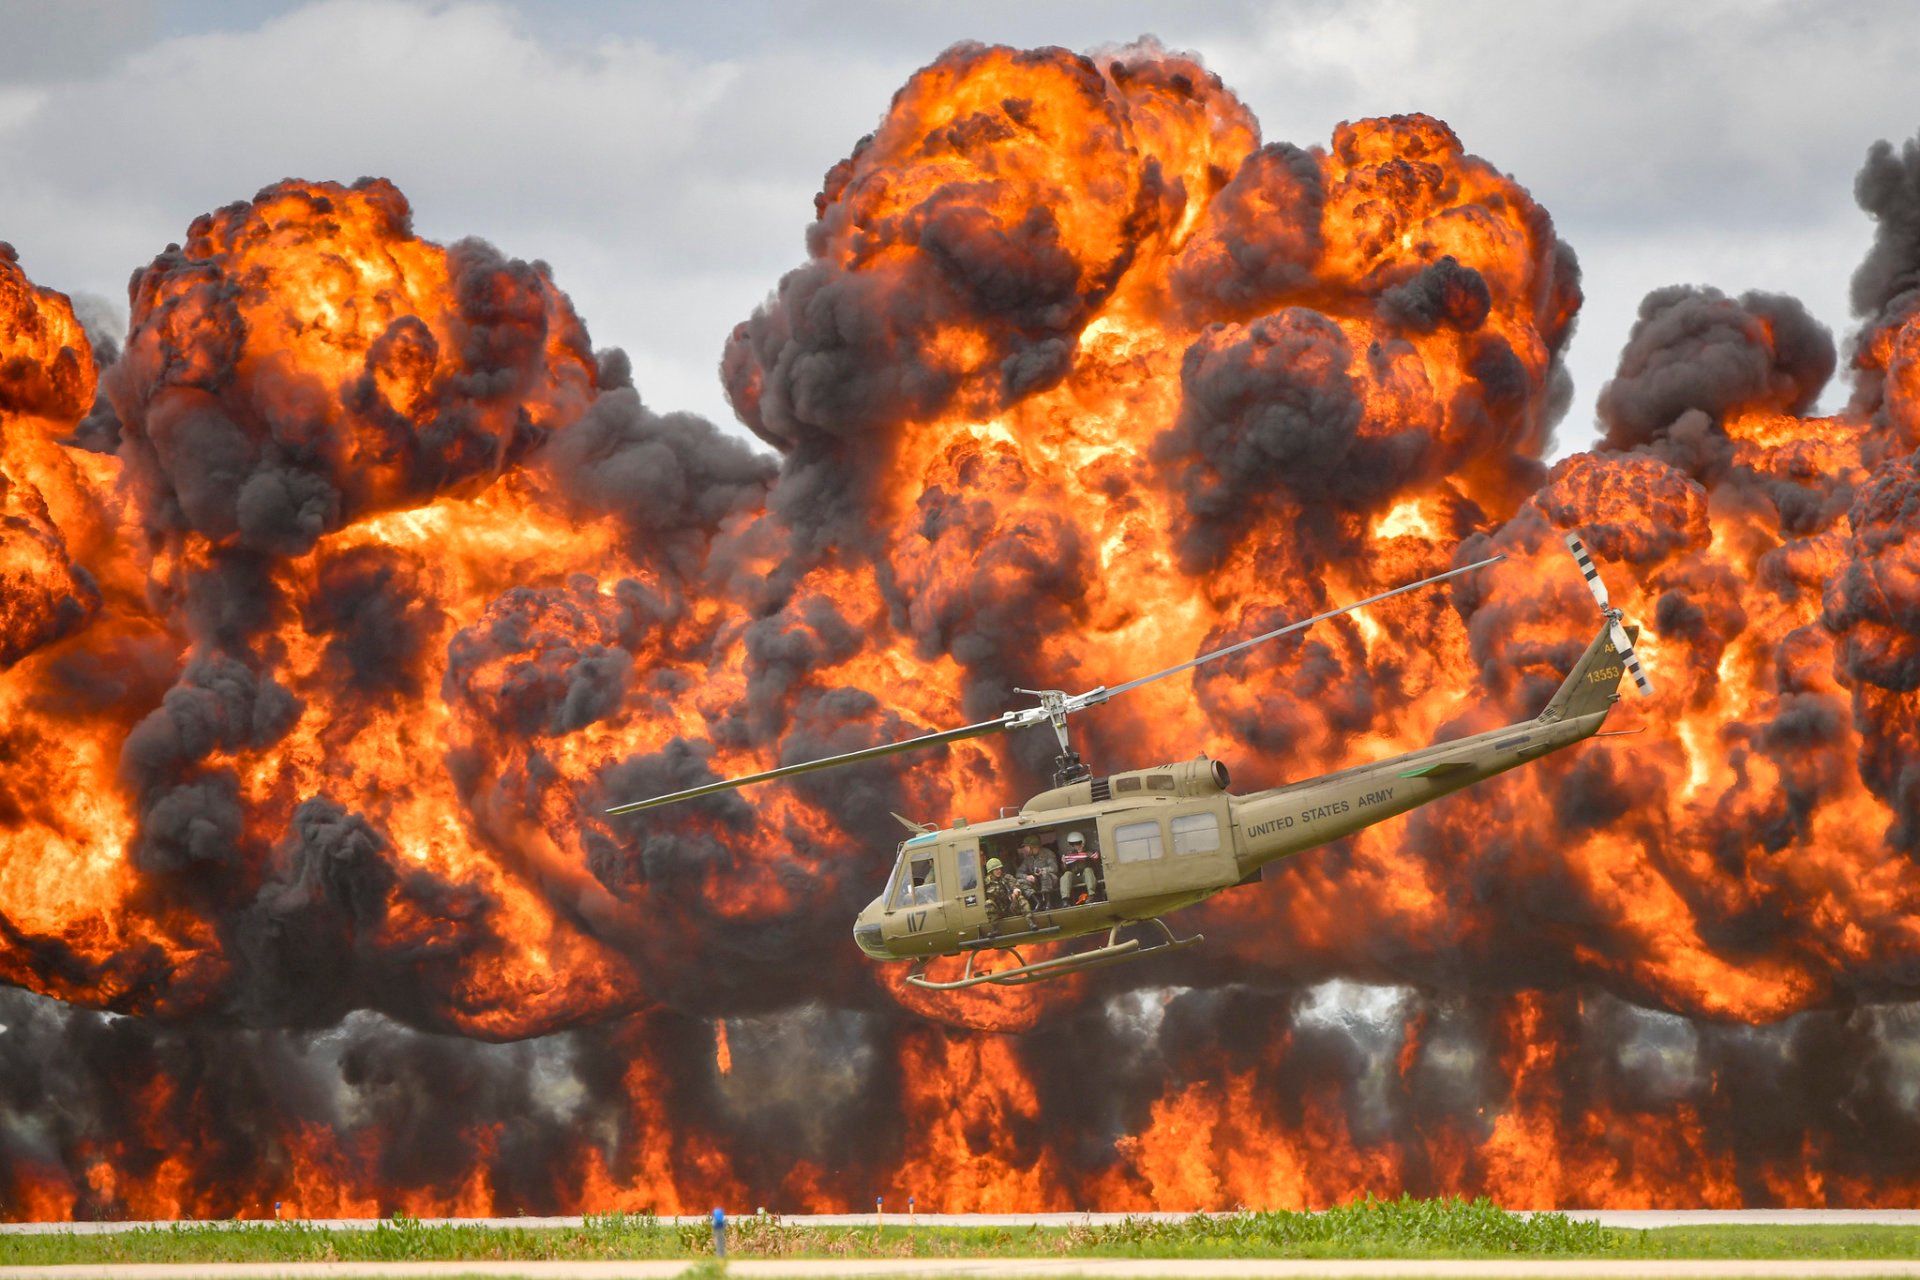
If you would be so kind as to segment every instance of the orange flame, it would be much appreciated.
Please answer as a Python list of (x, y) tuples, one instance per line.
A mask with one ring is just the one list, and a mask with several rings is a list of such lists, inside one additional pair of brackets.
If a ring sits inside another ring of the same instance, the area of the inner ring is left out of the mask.
[[(425, 1213), (862, 1206), (886, 1188), (931, 1210), (1324, 1205), (1364, 1190), (1487, 1193), (1515, 1206), (1900, 1202), (1920, 1191), (1894, 1084), (1799, 1133), (1768, 1130), (1732, 1092), (1819, 1085), (1817, 1061), (1886, 1064), (1909, 1039), (1896, 1013), (1834, 1014), (1860, 997), (1906, 997), (1920, 940), (1916, 540), (1916, 322), (1892, 293), (1855, 352), (1856, 402), (1836, 418), (1804, 417), (1833, 366), (1832, 344), (1787, 300), (1680, 289), (1652, 294), (1606, 397), (1604, 446), (1546, 468), (1579, 290), (1573, 255), (1529, 193), (1425, 115), (1343, 123), (1326, 151), (1263, 143), (1245, 106), (1192, 59), (1144, 46), (1106, 57), (959, 45), (908, 82), (878, 130), (826, 176), (804, 263), (727, 343), (722, 371), (741, 419), (782, 454), (776, 464), (696, 421), (643, 407), (618, 353), (598, 353), (544, 266), (418, 239), (392, 185), (285, 182), (203, 218), (134, 279), (126, 353), (99, 376), (70, 307), (0, 255), (0, 712), (0, 980), (141, 1023), (35, 1013), (25, 1042), (122, 1038), (112, 1121), (1, 1139), (0, 1215)], [(1533, 714), (1591, 633), (1592, 608), (1558, 544), (1575, 527), (1593, 550), (1659, 684), (1640, 737), (1561, 756), (1339, 843), (1199, 912), (1211, 948), (1164, 969), (935, 1002), (857, 958), (844, 931), (884, 874), (896, 810), (929, 820), (988, 815), (1034, 787), (1048, 743), (977, 745), (613, 822), (607, 803), (997, 714), (1024, 688), (1111, 683), (1497, 548), (1507, 562), (1449, 595), (1408, 596), (1103, 708), (1080, 745), (1111, 769), (1211, 752), (1261, 786)], [(1297, 989), (1335, 976), (1432, 989), (1335, 1036)], [(332, 1086), (279, 1094), (227, 1060), (258, 1057)]]

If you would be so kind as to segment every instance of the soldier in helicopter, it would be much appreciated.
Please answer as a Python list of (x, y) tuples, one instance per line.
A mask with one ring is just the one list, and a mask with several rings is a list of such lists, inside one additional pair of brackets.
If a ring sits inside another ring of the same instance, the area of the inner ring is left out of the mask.
[(1088, 846), (1085, 836), (1079, 831), (1072, 831), (1067, 835), (1063, 861), (1065, 866), (1062, 878), (1062, 893), (1066, 905), (1070, 906), (1079, 901), (1097, 901), (1100, 896), (1100, 855), (1097, 850)]
[(1021, 841), (1018, 877), (1032, 902), (1041, 907), (1053, 907), (1058, 905), (1059, 861), (1052, 849), (1042, 844), (1037, 834), (1029, 833)]
[(987, 878), (985, 887), (989, 918), (996, 919), (1028, 914), (1032, 909), (1032, 903), (1021, 883), (1012, 875), (1008, 873), (1002, 860), (991, 856), (986, 862)]

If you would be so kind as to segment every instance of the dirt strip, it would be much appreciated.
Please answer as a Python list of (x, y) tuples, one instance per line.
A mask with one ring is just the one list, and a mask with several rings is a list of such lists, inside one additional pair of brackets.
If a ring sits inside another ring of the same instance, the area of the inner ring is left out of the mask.
[[(1224, 1280), (1228, 1278), (1386, 1277), (1511, 1280), (1650, 1277), (1920, 1277), (1920, 1261), (1664, 1260), (1238, 1260), (1216, 1259), (1000, 1259), (742, 1260), (727, 1264), (725, 1275), (743, 1280), (827, 1280), (832, 1277), (911, 1277), (922, 1280), (938, 1277), (1091, 1277), (1130, 1280), (1158, 1277)], [(0, 1280), (305, 1280), (327, 1277), (524, 1277), (533, 1280), (668, 1280), (697, 1268), (686, 1261), (474, 1262), (214, 1263), (0, 1267)]]
[[(1826, 1225), (1851, 1226), (1920, 1226), (1920, 1209), (1568, 1210), (1554, 1210), (1578, 1221), (1593, 1221), (1610, 1228), (1647, 1229), (1681, 1226), (1744, 1225), (1791, 1226)], [(914, 1215), (889, 1211), (877, 1220), (891, 1226), (1023, 1228), (1113, 1224), (1128, 1220), (1185, 1221), (1192, 1213), (1138, 1213), (920, 1214)], [(202, 1221), (105, 1221), (0, 1223), (0, 1235), (48, 1233), (109, 1234), (144, 1228), (168, 1229), (176, 1225), (208, 1225), (254, 1227), (277, 1221), (317, 1228), (363, 1231), (392, 1225), (393, 1219), (261, 1219)], [(419, 1220), (424, 1226), (455, 1225), (492, 1228), (581, 1229), (584, 1219), (572, 1217), (436, 1218)], [(877, 1216), (872, 1214), (780, 1214), (782, 1224), (799, 1227), (855, 1227), (875, 1225)], [(662, 1224), (703, 1225), (709, 1221), (706, 1215), (658, 1218)]]

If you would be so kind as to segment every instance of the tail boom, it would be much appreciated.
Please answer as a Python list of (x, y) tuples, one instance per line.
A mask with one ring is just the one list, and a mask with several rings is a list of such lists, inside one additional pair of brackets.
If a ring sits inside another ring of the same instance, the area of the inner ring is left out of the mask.
[(1614, 701), (1626, 666), (1611, 639), (1610, 626), (1605, 624), (1544, 709), (1536, 718), (1271, 790), (1232, 798), (1233, 820), (1237, 828), (1244, 872), (1336, 839), (1586, 739), (1600, 730)]

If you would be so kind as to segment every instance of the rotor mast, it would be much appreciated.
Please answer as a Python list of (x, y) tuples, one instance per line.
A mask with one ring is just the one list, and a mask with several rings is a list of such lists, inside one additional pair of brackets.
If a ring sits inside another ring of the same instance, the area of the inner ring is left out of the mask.
[(1060, 748), (1055, 760), (1052, 786), (1057, 787), (1090, 780), (1091, 768), (1071, 745), (1067, 719), (1069, 712), (1086, 705), (1093, 705), (1093, 700), (1104, 701), (1105, 685), (1097, 689), (1070, 702), (1068, 694), (1062, 690), (1037, 690), (1016, 688), (1015, 692), (1027, 694), (1041, 700), (1037, 710), (1053, 728)]

